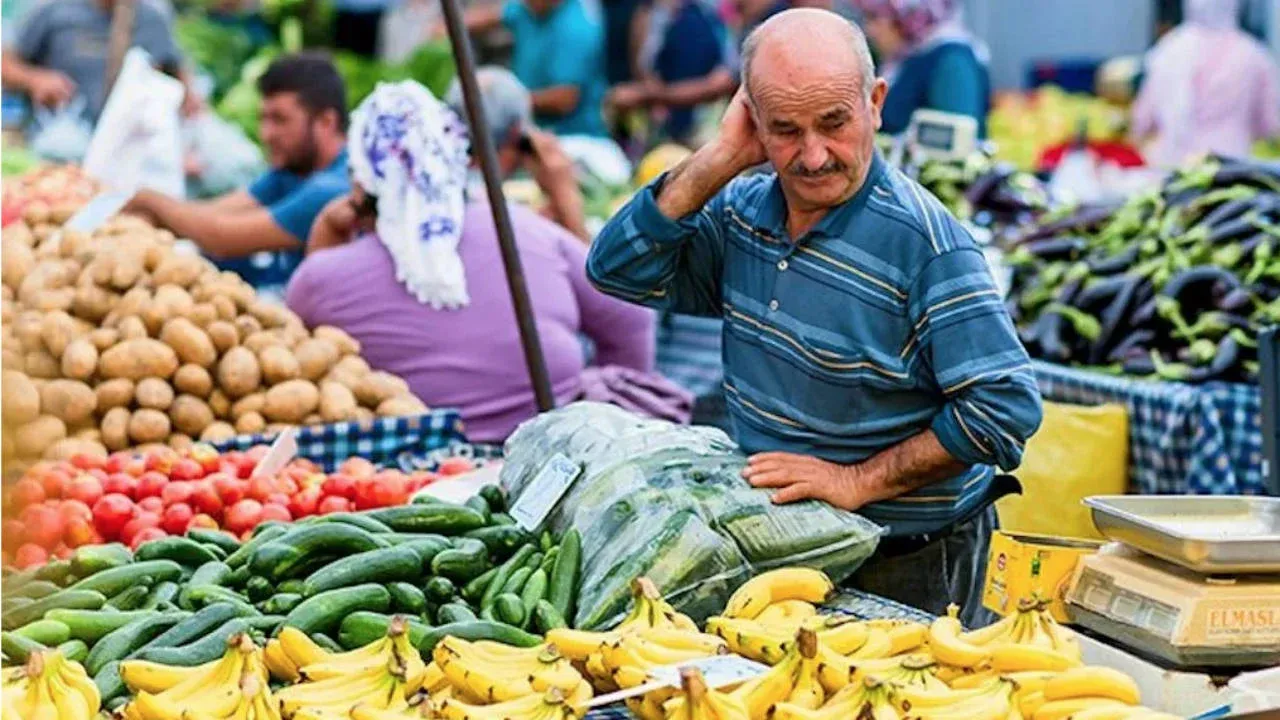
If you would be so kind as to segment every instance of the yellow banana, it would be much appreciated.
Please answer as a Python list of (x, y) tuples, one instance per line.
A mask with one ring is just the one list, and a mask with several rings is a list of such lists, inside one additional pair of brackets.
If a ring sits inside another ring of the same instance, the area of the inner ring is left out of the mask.
[(241, 636), (236, 636), (228, 641), (228, 649), (210, 673), (200, 674), (195, 672), (159, 694), (169, 701), (180, 702), (193, 695), (211, 687), (230, 684), (238, 681), (244, 667), (246, 657), (250, 646), (243, 645), (240, 640)]
[(812, 604), (804, 600), (792, 599), (774, 603), (765, 608), (755, 619), (759, 623), (791, 631), (796, 630), (806, 620), (817, 615), (817, 608)]
[(49, 694), (57, 710), (57, 717), (61, 720), (90, 720), (97, 714), (97, 709), (90, 709), (88, 698), (79, 690), (68, 685), (56, 668), (46, 672), (44, 681), (48, 686)]
[(1006, 637), (1012, 632), (1017, 615), (1016, 610), (995, 623), (985, 627), (959, 634), (961, 640), (972, 645), (979, 646), (990, 644)]
[(825, 700), (825, 692), (819, 678), (821, 663), (819, 659), (819, 642), (816, 632), (803, 628), (797, 635), (796, 650), (800, 656), (800, 660), (794, 685), (788, 697), (787, 702), (812, 709), (820, 707)]
[(700, 652), (704, 655), (716, 655), (727, 651), (727, 645), (723, 639), (712, 634), (662, 627), (664, 628), (648, 628), (637, 631), (638, 635), (644, 639), (674, 649)]
[(300, 708), (310, 706), (346, 705), (348, 708), (360, 700), (387, 691), (393, 679), (390, 673), (384, 670), (372, 674), (346, 678), (336, 678), (322, 681), (306, 682), (284, 688), (275, 693), (285, 716), (291, 716)]
[(1110, 698), (1092, 697), (1077, 697), (1072, 698), (1045, 702), (1037, 708), (1033, 716), (1034, 720), (1065, 720), (1075, 714), (1092, 708), (1103, 707), (1129, 707), (1124, 703)]
[(788, 647), (794, 639), (794, 635), (761, 625), (753, 621), (724, 617), (713, 617), (708, 619), (706, 625), (708, 631), (724, 639), (731, 651), (746, 658), (770, 664), (776, 664), (786, 655)]
[(1017, 705), (1021, 715), (1029, 720), (1034, 718), (1035, 714), (1046, 702), (1042, 691), (1033, 691), (1023, 695), (1017, 699)]
[(1001, 675), (990, 670), (984, 670), (955, 678), (948, 684), (952, 689), (959, 690), (967, 690), (975, 688), (987, 687), (992, 682), (999, 678)]
[(1070, 720), (1126, 720), (1133, 716), (1134, 708), (1121, 704), (1115, 705), (1099, 705), (1075, 712), (1070, 715)]
[(771, 707), (787, 699), (794, 685), (794, 677), (799, 665), (799, 655), (791, 655), (765, 673), (745, 682), (730, 693), (734, 697), (745, 705), (751, 720), (762, 720), (767, 717)]
[(263, 649), (263, 659), (266, 667), (272, 677), (290, 683), (295, 682), (300, 678), (299, 669), (285, 651), (281, 642), (278, 638), (271, 638)]
[(899, 621), (887, 628), (883, 628), (886, 632), (890, 642), (889, 656), (898, 655), (913, 651), (925, 643), (928, 635), (929, 628), (925, 624), (909, 621)]
[(930, 650), (939, 662), (961, 668), (974, 668), (987, 661), (989, 654), (984, 648), (965, 642), (959, 638), (961, 626), (957, 616), (959, 608), (953, 604), (948, 607), (948, 615), (937, 618), (930, 627), (928, 637)]
[(751, 720), (747, 706), (739, 699), (730, 694), (726, 694), (707, 688), (702, 674), (694, 668), (686, 668), (681, 671), (681, 694), (662, 706), (666, 718), (670, 720)]
[(894, 654), (893, 649), (893, 641), (888, 631), (877, 628), (870, 628), (865, 642), (857, 650), (847, 655), (852, 661), (887, 658)]
[(842, 655), (848, 655), (858, 650), (866, 644), (869, 636), (870, 626), (866, 623), (860, 622), (849, 616), (839, 615), (822, 617), (822, 622), (816, 626), (805, 624), (816, 629), (820, 640), (823, 645)]
[(1106, 697), (1115, 699), (1130, 705), (1138, 705), (1141, 701), (1139, 688), (1134, 680), (1123, 672), (1105, 667), (1090, 666), (1069, 669), (1048, 680), (1043, 687), (1043, 692), (1047, 701), (1052, 701), (1080, 697)]
[(285, 626), (280, 631), (277, 638), (283, 651), (295, 667), (299, 668), (326, 660), (331, 654), (322, 648), (303, 632), (291, 626)]
[(96, 716), (101, 707), (101, 699), (98, 687), (88, 676), (81, 664), (64, 658), (59, 666), (58, 673), (71, 690), (77, 692), (83, 696), (89, 709), (89, 716)]
[[(990, 657), (991, 667), (998, 672), (1003, 673), (1040, 670), (1049, 671), (1062, 671), (1078, 665), (1077, 661), (1055, 650), (1031, 645), (1019, 644), (1004, 644), (992, 647)], [(937, 656), (936, 648), (932, 648)]]
[(664, 599), (654, 583), (646, 577), (638, 577), (632, 581), (631, 585), (634, 604), (633, 609), (616, 630), (623, 631), (648, 627), (667, 627), (698, 632), (697, 625), (687, 616), (678, 612)]
[(549, 630), (546, 635), (546, 640), (550, 645), (554, 645), (560, 654), (572, 660), (584, 662), (594, 653), (598, 652), (603, 646), (617, 640), (621, 635), (616, 632), (602, 633), (577, 630), (566, 628)]
[(769, 571), (756, 576), (742, 585), (730, 598), (723, 613), (726, 617), (752, 619), (757, 617), (771, 604), (787, 600), (802, 600), (812, 603), (823, 603), (834, 590), (834, 584), (823, 572), (809, 568), (793, 567)]
[(434, 705), (434, 711), (436, 716), (445, 720), (504, 720), (508, 718), (548, 718), (572, 718), (575, 712), (565, 702), (563, 696), (557, 691), (553, 690), (544, 695), (529, 695), (501, 703), (486, 705), (473, 705), (454, 699), (446, 699)]
[(123, 660), (119, 666), (119, 674), (126, 686), (133, 692), (145, 691), (153, 694), (166, 691), (192, 676), (211, 675), (223, 660), (220, 659), (192, 667), (169, 666), (143, 660)]
[(23, 720), (60, 720), (58, 707), (55, 702), (51, 690), (50, 683), (47, 677), (42, 677), (38, 680), (34, 681), (33, 685), (36, 691), (29, 718)]

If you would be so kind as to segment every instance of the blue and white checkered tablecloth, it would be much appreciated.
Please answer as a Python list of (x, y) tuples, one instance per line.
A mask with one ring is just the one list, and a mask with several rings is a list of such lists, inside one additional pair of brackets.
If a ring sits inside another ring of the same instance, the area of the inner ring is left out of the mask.
[[(297, 433), (298, 455), (313, 461), (329, 472), (350, 456), (360, 456), (380, 465), (398, 464), (402, 456), (426, 457), (438, 449), (465, 442), (461, 415), (453, 409), (436, 409), (420, 415), (378, 418), (368, 422), (347, 422), (301, 427)], [(214, 445), (219, 451), (244, 450), (259, 444), (271, 444), (276, 435), (239, 435)]]
[(1120, 402), (1129, 410), (1130, 476), (1134, 491), (1146, 494), (1265, 494), (1265, 481), (1262, 470), (1261, 396), (1257, 385), (1218, 383), (1194, 385), (1123, 378), (1036, 361), (1034, 368), (1042, 395), (1048, 400), (1085, 405)]

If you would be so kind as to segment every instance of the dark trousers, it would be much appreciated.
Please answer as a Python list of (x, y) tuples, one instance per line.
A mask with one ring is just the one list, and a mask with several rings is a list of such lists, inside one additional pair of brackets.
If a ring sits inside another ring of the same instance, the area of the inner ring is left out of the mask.
[(349, 51), (367, 57), (372, 57), (377, 53), (381, 19), (384, 11), (378, 10), (370, 12), (336, 11), (334, 18), (334, 48)]
[(848, 582), (853, 587), (889, 598), (936, 615), (944, 614), (948, 605), (953, 602), (961, 607), (960, 619), (967, 628), (979, 627), (995, 621), (996, 616), (981, 605), (991, 534), (998, 527), (995, 506), (989, 506), (972, 518), (917, 549), (895, 554), (895, 544), (890, 538), (854, 575)]

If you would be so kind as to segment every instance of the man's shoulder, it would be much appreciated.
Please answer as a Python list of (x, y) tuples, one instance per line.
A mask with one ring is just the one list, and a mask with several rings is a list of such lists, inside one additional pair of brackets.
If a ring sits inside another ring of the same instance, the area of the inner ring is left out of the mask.
[(761, 172), (740, 176), (730, 181), (722, 192), (726, 205), (740, 214), (746, 212), (753, 217), (757, 214), (755, 208), (760, 208), (771, 190), (776, 180), (776, 173), (770, 172)]
[(932, 193), (898, 170), (890, 167), (885, 169), (873, 184), (867, 198), (867, 209), (882, 222), (885, 229), (904, 239), (909, 239), (918, 243), (926, 250), (925, 255), (931, 257), (959, 250), (976, 248), (975, 244), (968, 232)]

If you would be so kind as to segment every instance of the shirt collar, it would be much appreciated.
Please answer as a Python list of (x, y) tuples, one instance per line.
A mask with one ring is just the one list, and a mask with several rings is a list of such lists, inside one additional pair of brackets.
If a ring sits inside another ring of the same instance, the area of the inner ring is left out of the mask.
[[(863, 184), (853, 196), (841, 204), (829, 210), (809, 233), (828, 237), (836, 237), (843, 234), (851, 215), (865, 205), (874, 185), (879, 181), (884, 171), (885, 163), (879, 150), (874, 150), (870, 167)], [(780, 239), (788, 238), (786, 227), (786, 204), (776, 172), (756, 218), (757, 224)]]

